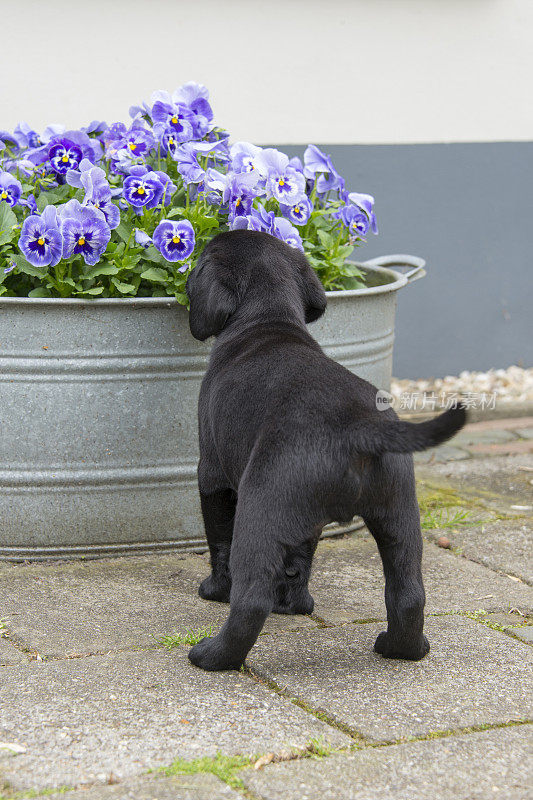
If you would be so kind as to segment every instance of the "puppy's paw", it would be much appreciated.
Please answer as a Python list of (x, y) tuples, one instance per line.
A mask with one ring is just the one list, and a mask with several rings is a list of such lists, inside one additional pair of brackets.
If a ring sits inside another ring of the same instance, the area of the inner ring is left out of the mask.
[(275, 605), (273, 609), (273, 613), (295, 615), (295, 614), (306, 615), (311, 614), (314, 608), (314, 600), (308, 591), (304, 591), (299, 596), (292, 599), (287, 603), (280, 603)]
[(207, 671), (230, 670), (239, 670), (243, 662), (232, 657), (221, 646), (217, 636), (213, 638), (204, 638), (191, 649), (188, 654), (189, 659), (194, 665)]
[(198, 591), (201, 598), (224, 603), (229, 603), (230, 595), (230, 587), (227, 582), (219, 582), (211, 575), (201, 583)]
[(387, 632), (381, 632), (378, 636), (374, 645), (374, 650), (385, 658), (401, 659), (417, 661), (422, 659), (429, 652), (430, 648), (429, 642), (425, 636), (421, 635), (419, 641), (414, 643), (409, 641), (404, 643), (398, 642), (392, 642)]

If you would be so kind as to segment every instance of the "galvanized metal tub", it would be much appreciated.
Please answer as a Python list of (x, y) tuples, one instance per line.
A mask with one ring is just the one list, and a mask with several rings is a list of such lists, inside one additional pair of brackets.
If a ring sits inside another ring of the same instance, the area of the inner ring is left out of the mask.
[[(201, 549), (205, 547), (196, 483), (197, 445), (197, 397), (211, 346), (195, 341), (189, 333), (187, 310), (169, 298), (106, 299), (92, 301), (71, 299), (0, 298), (0, 558), (10, 560), (97, 557), (174, 549)], [(423, 261), (409, 256), (392, 256), (363, 263), (376, 285), (362, 290), (328, 293), (328, 312), (310, 329), (329, 355), (384, 390), (390, 386), (396, 293), (413, 278), (423, 275)], [(411, 267), (407, 277), (380, 265)]]

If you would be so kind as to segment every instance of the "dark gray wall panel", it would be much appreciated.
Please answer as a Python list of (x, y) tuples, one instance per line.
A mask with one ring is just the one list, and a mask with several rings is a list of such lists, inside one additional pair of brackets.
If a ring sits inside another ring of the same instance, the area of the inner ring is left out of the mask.
[[(394, 369), (397, 377), (424, 377), (456, 374), (464, 369), (484, 370), (518, 364), (529, 367), (533, 363), (531, 302), (533, 278), (533, 143), (501, 143), (392, 145), (318, 145), (332, 156), (350, 189), (374, 194), (380, 232), (357, 251), (361, 259), (389, 253), (409, 253), (427, 258), (428, 276), (399, 293)], [(276, 145), (291, 155), (302, 154), (304, 146)]]

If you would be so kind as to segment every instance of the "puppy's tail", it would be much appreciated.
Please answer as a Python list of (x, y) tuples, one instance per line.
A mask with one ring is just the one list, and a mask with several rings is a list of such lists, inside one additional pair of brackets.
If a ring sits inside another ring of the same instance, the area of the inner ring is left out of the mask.
[(386, 452), (403, 453), (410, 453), (436, 446), (448, 440), (463, 427), (467, 418), (466, 407), (460, 403), (455, 407), (450, 409), (430, 420), (419, 423), (414, 423), (392, 419), (374, 420), (356, 427), (352, 434), (352, 441), (355, 450), (362, 455), (379, 455)]

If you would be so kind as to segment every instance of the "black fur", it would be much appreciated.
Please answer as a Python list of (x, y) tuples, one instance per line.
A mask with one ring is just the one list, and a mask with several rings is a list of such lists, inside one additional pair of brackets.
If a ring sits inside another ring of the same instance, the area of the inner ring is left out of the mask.
[(421, 572), (422, 542), (411, 452), (444, 442), (463, 426), (466, 414), (461, 406), (428, 422), (413, 424), (399, 421), (393, 410), (376, 410), (376, 388), (325, 356), (305, 325), (319, 317), (327, 307), (324, 290), (302, 253), (267, 234), (241, 230), (219, 235), (208, 244), (187, 283), (190, 306), (190, 329), (198, 340), (217, 336), (199, 397), (200, 461), (197, 475), (213, 573), (200, 586), (201, 597), (230, 603), (230, 616), (216, 637), (201, 640), (188, 654), (193, 663), (207, 670), (239, 669), (270, 612), (308, 614), (314, 607), (307, 587), (313, 555), (323, 526), (333, 521), (347, 521), (357, 514), (363, 517), (377, 544), (383, 561), (388, 627), (376, 640), (375, 649), (385, 657), (420, 660), (430, 649), (423, 632), (424, 589)]

